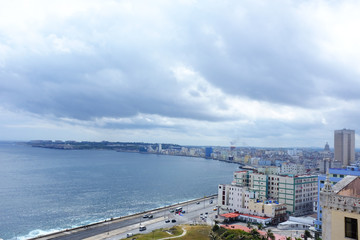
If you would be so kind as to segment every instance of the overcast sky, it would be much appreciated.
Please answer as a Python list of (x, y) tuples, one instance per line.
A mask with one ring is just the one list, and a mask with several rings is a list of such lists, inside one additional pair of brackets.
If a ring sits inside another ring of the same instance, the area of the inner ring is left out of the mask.
[(129, 141), (176, 143), (184, 145), (219, 145), (228, 146), (232, 141), (237, 146), (289, 147), (314, 146), (323, 147), (327, 141), (333, 148), (333, 133), (335, 129), (350, 128), (359, 133), (360, 115), (360, 1), (326, 0), (239, 0), (235, 1), (217, 0), (155, 0), (149, 1), (123, 0), (19, 0), (1, 1), (0, 16), (0, 140), (19, 140), (48, 139), (52, 140)]

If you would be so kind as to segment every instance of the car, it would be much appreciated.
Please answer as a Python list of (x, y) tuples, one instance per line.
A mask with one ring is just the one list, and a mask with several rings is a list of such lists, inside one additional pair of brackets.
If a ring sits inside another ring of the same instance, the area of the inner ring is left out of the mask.
[(167, 219), (166, 218), (165, 223), (169, 223), (170, 221), (171, 220)]
[(171, 222), (174, 223), (176, 222), (176, 219), (172, 219)]
[(139, 231), (145, 231), (146, 230), (146, 226), (140, 226), (139, 229)]
[(180, 213), (186, 213), (186, 211), (184, 210)]
[(144, 216), (143, 214), (143, 218), (149, 218), (149, 215), (145, 214)]
[(169, 212), (175, 212), (175, 210), (174, 209), (170, 209)]
[(210, 204), (214, 203), (213, 202), (213, 200), (210, 200)]
[(151, 214), (147, 216), (149, 217), (147, 218), (153, 218), (153, 215)]
[(201, 217), (203, 214), (204, 213), (200, 213)]
[(213, 208), (213, 211), (217, 211), (217, 208)]
[(200, 202), (195, 203), (198, 204), (200, 204)]
[(205, 215), (209, 214), (207, 213), (209, 212), (205, 212)]
[(133, 235), (133, 233), (127, 233), (127, 237), (126, 235), (127, 239), (128, 237), (132, 237)]

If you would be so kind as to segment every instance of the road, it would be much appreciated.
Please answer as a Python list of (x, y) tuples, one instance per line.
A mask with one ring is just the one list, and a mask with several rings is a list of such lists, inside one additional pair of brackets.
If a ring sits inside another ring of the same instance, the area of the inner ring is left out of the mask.
[[(146, 231), (139, 232), (140, 218), (136, 219), (139, 221), (135, 224), (126, 228), (119, 229), (118, 232), (109, 233), (109, 236), (104, 235), (96, 237), (90, 240), (100, 239), (115, 240), (126, 238), (126, 234), (129, 233), (137, 234), (140, 233), (149, 233), (156, 229), (165, 228), (170, 228), (175, 225), (186, 224), (193, 224), (206, 223), (210, 225), (213, 224), (213, 221), (218, 212), (213, 210), (217, 204), (217, 199), (216, 197), (213, 199), (208, 199), (200, 201), (199, 200), (199, 204), (195, 203), (188, 204), (182, 208), (185, 210), (185, 213), (180, 215), (178, 214), (170, 213), (168, 209), (155, 214), (153, 220), (148, 222), (141, 221), (141, 225), (147, 227)], [(177, 221), (174, 223), (170, 222), (169, 224), (164, 221), (167, 219), (174, 219)], [(212, 201), (212, 203), (209, 202)], [(156, 220), (159, 219), (159, 221)]]
[[(213, 210), (217, 203), (217, 196), (213, 197), (203, 198), (200, 200), (196, 200), (185, 203), (179, 204), (164, 208), (160, 210), (146, 212), (146, 214), (153, 214), (153, 219), (143, 218), (143, 214), (138, 214), (97, 224), (89, 225), (88, 226), (70, 230), (35, 238), (32, 240), (46, 240), (50, 239), (61, 240), (76, 240), (85, 239), (89, 240), (102, 239), (113, 239), (111, 240), (126, 238), (126, 234), (130, 232), (134, 234), (139, 233), (139, 225), (146, 226), (147, 229), (140, 233), (148, 233), (156, 229), (163, 228), (167, 228), (175, 225), (187, 223), (211, 223), (216, 214)], [(169, 210), (177, 207), (181, 205), (185, 213), (181, 215), (171, 213)], [(177, 223), (165, 223), (165, 219), (175, 219)], [(208, 216), (203, 221), (200, 217), (202, 213), (204, 217), (206, 212), (208, 212)]]

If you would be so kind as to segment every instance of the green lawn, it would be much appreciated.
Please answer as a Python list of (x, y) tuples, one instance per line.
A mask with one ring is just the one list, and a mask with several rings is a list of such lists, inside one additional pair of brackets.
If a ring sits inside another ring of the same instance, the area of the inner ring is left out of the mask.
[[(183, 231), (180, 226), (175, 226), (175, 227), (164, 229), (158, 229), (153, 231), (153, 232), (146, 234), (138, 234), (132, 237), (126, 239), (131, 239), (135, 238), (138, 240), (148, 240), (159, 239), (167, 237), (171, 237), (181, 235)], [(169, 232), (173, 233), (171, 234), (167, 233)]]
[[(154, 240), (163, 238), (168, 237), (172, 237), (180, 235), (183, 233), (182, 226), (183, 228), (184, 226), (187, 231), (186, 235), (182, 237), (176, 238), (173, 240), (208, 240), (211, 227), (206, 225), (199, 225), (193, 226), (187, 225), (184, 225), (180, 226), (176, 226), (169, 229), (158, 229), (153, 231), (153, 232), (146, 234), (138, 234), (126, 239), (131, 239), (136, 238), (136, 240)], [(171, 232), (172, 234), (167, 233), (167, 231)]]

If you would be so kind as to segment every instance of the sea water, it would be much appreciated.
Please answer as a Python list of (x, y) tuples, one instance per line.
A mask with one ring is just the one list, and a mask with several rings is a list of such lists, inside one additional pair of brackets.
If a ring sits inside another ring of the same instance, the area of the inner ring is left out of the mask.
[(188, 157), (148, 154), (130, 153), (102, 150), (62, 150), (39, 148), (34, 148), (24, 144), (16, 143), (0, 142), (0, 238), (7, 239), (25, 239), (52, 232), (100, 221), (114, 217), (123, 216), (217, 193), (218, 183), (230, 183), (237, 165), (208, 159)]

